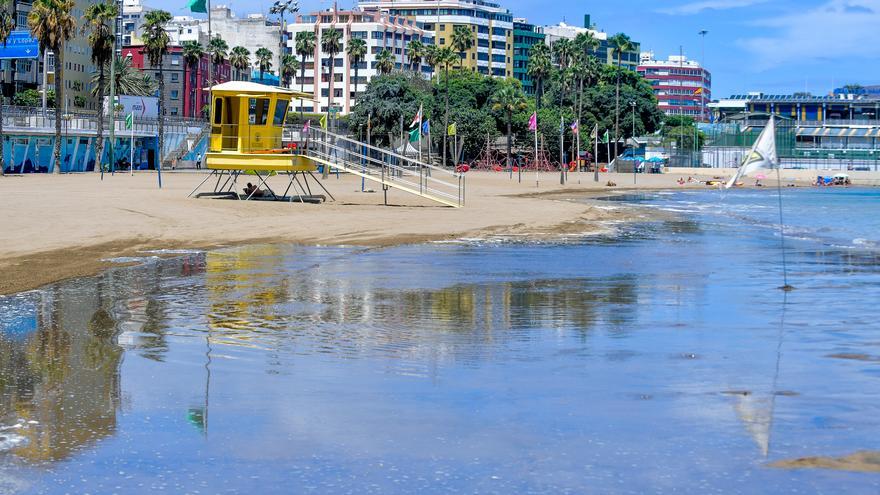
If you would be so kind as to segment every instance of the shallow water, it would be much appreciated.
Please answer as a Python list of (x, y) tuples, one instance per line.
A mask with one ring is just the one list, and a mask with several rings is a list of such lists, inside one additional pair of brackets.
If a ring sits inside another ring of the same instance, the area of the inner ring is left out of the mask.
[(616, 234), (541, 245), (497, 239), (388, 248), (254, 246), (159, 260), (146, 253), (143, 266), (113, 268), (99, 277), (71, 281), (0, 300), (0, 492), (23, 493), (250, 493), (733, 493), (878, 493), (879, 475), (829, 470), (781, 470), (765, 466), (772, 461), (812, 455), (841, 455), (880, 448), (880, 328), (874, 307), (880, 298), (877, 191), (837, 189), (833, 191), (785, 190), (788, 274), (797, 291), (782, 294), (776, 196), (765, 191), (655, 193), (623, 198), (644, 208), (675, 210), (680, 219), (625, 227)]

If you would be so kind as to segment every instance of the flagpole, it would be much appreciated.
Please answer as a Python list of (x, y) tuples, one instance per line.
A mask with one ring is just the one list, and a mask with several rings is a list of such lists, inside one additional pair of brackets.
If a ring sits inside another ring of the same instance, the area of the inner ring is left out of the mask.
[(423, 123), (422, 106), (420, 106), (419, 112), (418, 133), (419, 141), (418, 139), (419, 147), (419, 154), (418, 152), (419, 159), (420, 164), (423, 162), (422, 157), (422, 127)]
[(534, 162), (536, 175), (536, 188), (539, 187), (538, 159), (538, 144), (537, 129), (537, 125), (535, 125), (534, 136), (535, 158)]
[(610, 150), (610, 138), (608, 134), (608, 129), (606, 129), (606, 142), (608, 166), (609, 172), (610, 170), (611, 159)]
[(131, 118), (130, 149), (130, 176), (133, 176), (134, 158), (134, 113), (132, 110), (131, 114)]
[(595, 134), (594, 141), (595, 139), (594, 150), (593, 160), (594, 172), (594, 181), (599, 183), (599, 178), (598, 155), (598, 124), (596, 124), (594, 130), (595, 128)]
[(578, 176), (578, 182), (580, 185), (582, 174), (580, 160), (580, 130), (579, 126), (580, 124), (578, 120), (576, 136), (577, 149), (575, 158), (575, 162), (577, 170)]

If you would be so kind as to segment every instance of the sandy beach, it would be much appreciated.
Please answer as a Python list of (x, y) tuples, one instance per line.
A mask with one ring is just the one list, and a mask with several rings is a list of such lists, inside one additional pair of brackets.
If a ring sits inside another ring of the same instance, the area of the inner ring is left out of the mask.
[[(603, 174), (598, 184), (589, 173), (570, 174), (568, 183), (561, 187), (557, 173), (542, 173), (537, 187), (533, 173), (524, 174), (522, 184), (502, 173), (472, 172), (467, 175), (467, 207), (457, 209), (439, 206), (421, 198), (393, 190), (389, 191), (389, 206), (384, 206), (382, 192), (360, 193), (360, 179), (350, 176), (331, 177), (324, 182), (337, 201), (318, 205), (186, 198), (190, 191), (205, 177), (199, 172), (164, 173), (164, 187), (159, 191), (155, 173), (105, 175), (103, 182), (97, 174), (0, 176), (0, 205), (5, 213), (0, 238), (3, 249), (0, 258), (0, 294), (22, 291), (67, 278), (93, 274), (109, 265), (105, 259), (122, 256), (143, 255), (143, 251), (188, 248), (206, 249), (245, 243), (273, 243), (385, 245), (503, 234), (539, 236), (588, 233), (604, 229), (603, 222), (628, 220), (642, 216), (638, 211), (570, 201), (570, 197), (603, 191), (692, 187), (706, 188), (698, 183), (681, 186), (675, 181), (690, 174), (639, 175), (635, 186), (630, 174)], [(285, 179), (273, 178), (277, 186)]]

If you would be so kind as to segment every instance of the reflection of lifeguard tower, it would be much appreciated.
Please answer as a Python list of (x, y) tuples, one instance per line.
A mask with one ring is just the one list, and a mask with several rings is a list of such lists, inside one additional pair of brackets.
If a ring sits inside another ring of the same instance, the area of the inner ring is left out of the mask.
[[(286, 195), (292, 188), (301, 190), (302, 194), (296, 198), (301, 201), (320, 201), (324, 196), (312, 196), (308, 183), (309, 177), (319, 183), (312, 173), (318, 168), (314, 161), (299, 153), (295, 144), (285, 148), (282, 142), (282, 131), (291, 101), (295, 98), (311, 99), (311, 95), (277, 87), (239, 81), (232, 81), (211, 87), (212, 108), (210, 140), (205, 162), (211, 173), (196, 189), (215, 176), (217, 180), (213, 193), (200, 193), (198, 197), (207, 196), (240, 198), (238, 191), (238, 179), (242, 174), (255, 175), (257, 184), (256, 191), (246, 194), (244, 199), (256, 198), (281, 200), (294, 199)], [(289, 176), (288, 188), (283, 194), (277, 195), (266, 183), (268, 176), (282, 174)]]

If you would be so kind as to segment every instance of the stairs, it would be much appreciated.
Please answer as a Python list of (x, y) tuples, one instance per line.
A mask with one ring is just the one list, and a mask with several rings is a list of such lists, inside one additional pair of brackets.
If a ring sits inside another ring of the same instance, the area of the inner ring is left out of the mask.
[(311, 128), (306, 146), (302, 153), (316, 163), (358, 176), (375, 183), (382, 185), (384, 189), (392, 188), (448, 206), (456, 208), (463, 207), (465, 203), (465, 179), (463, 174), (439, 167), (346, 137), (328, 132), (319, 128)]

